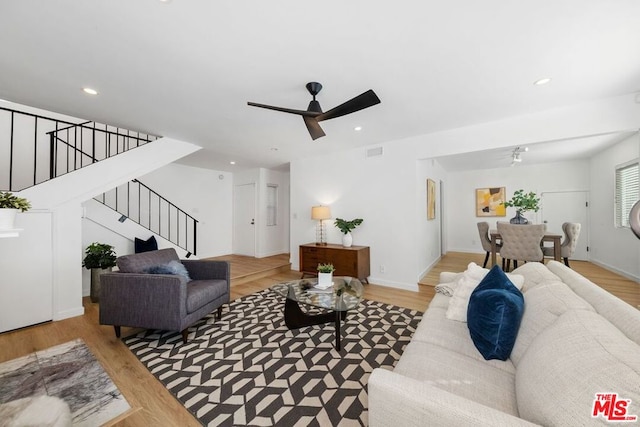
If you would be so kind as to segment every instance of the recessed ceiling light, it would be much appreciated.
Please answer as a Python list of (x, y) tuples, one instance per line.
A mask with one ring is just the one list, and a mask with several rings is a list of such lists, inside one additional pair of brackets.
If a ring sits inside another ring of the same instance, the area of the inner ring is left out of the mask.
[(360, 131), (362, 130), (362, 126), (357, 126), (353, 129), (356, 131)]
[(230, 161), (231, 166), (232, 165), (235, 165), (237, 163), (234, 161)]
[(84, 87), (82, 90), (86, 93), (92, 95), (96, 95), (99, 93), (96, 90), (88, 87)]
[(534, 82), (534, 85), (538, 85), (538, 86), (547, 84), (548, 83), (553, 79), (546, 77), (548, 78), (542, 78)]

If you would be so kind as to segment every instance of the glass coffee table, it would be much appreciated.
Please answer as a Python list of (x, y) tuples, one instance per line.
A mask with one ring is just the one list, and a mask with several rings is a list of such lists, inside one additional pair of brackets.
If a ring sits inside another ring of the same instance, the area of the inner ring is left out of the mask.
[[(333, 286), (323, 290), (315, 287), (318, 279), (306, 279), (291, 281), (274, 285), (271, 289), (286, 298), (284, 312), (285, 324), (290, 329), (298, 329), (302, 327), (335, 322), (336, 349), (341, 351), (341, 321), (345, 320), (348, 311), (357, 307), (363, 297), (363, 286), (359, 280), (351, 277), (333, 277)], [(330, 312), (316, 314), (307, 314), (302, 310), (301, 305), (305, 305), (327, 310)]]

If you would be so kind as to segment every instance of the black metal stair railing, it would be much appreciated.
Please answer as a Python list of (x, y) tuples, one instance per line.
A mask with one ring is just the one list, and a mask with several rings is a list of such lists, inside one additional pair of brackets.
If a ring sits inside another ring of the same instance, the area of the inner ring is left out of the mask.
[(50, 179), (54, 178), (76, 170), (156, 140), (158, 136), (125, 130), (105, 125), (101, 125), (94, 122), (87, 122), (66, 127), (48, 132), (50, 143)]
[(197, 220), (168, 200), (138, 180), (135, 179), (95, 197), (94, 199), (122, 215), (121, 222), (129, 219), (133, 221), (188, 252), (187, 257), (191, 254), (197, 255)]
[(17, 192), (41, 183), (50, 179), (50, 143), (46, 132), (68, 126), (81, 124), (8, 108), (0, 107), (0, 190)]
[(160, 138), (154, 135), (130, 131), (107, 125), (84, 121), (74, 122), (13, 109), (0, 107), (0, 191), (17, 192), (70, 172), (145, 144)]
[[(116, 127), (89, 121), (74, 122), (13, 109), (0, 107), (0, 191), (17, 192), (130, 150), (156, 140), (159, 136), (121, 129)], [(99, 196), (95, 199), (191, 253), (196, 255), (197, 220), (136, 179)], [(126, 198), (121, 200), (124, 193)]]

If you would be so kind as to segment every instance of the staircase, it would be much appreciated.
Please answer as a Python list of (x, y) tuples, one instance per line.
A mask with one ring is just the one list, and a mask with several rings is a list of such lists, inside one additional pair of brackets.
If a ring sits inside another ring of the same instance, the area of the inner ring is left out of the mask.
[(138, 180), (134, 179), (124, 184), (93, 198), (121, 215), (118, 221), (123, 222), (129, 219), (171, 243), (187, 251), (186, 257), (197, 254), (197, 220), (152, 189)]
[(148, 134), (126, 130), (109, 125), (63, 117), (48, 117), (42, 114), (0, 107), (0, 151), (8, 154), (0, 157), (0, 190), (16, 192), (30, 200), (34, 208), (47, 209), (69, 202), (81, 202), (94, 198), (122, 215), (186, 251), (189, 255), (196, 254), (197, 220), (161, 195), (136, 179), (141, 176), (199, 149), (196, 145)]

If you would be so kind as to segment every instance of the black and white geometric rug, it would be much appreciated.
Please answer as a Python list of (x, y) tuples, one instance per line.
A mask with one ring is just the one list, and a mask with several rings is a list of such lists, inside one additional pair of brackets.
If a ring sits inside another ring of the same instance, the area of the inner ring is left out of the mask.
[(340, 425), (367, 426), (367, 384), (369, 375), (374, 368), (383, 367), (390, 369), (394, 366), (410, 340), (422, 316), (420, 312), (364, 299), (358, 309), (350, 312), (342, 328), (342, 351), (335, 350), (335, 329), (333, 324), (312, 326), (291, 331), (285, 326), (283, 316), (284, 298), (268, 289), (231, 302), (219, 322), (211, 315), (190, 328), (189, 341), (183, 345), (178, 332), (149, 331), (123, 339), (132, 352), (203, 425), (216, 426), (247, 425), (255, 426)]

